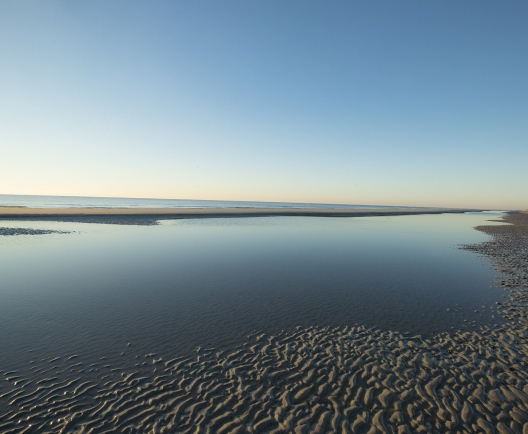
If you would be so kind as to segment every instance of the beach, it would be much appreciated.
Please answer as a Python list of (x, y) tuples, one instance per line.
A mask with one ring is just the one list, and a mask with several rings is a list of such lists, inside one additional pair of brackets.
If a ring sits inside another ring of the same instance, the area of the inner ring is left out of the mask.
[(86, 365), (80, 355), (33, 360), (30, 368), (34, 375), (25, 375), (15, 371), (1, 372), (6, 382), (0, 393), (3, 412), (0, 418), (0, 431), (5, 432), (62, 432), (97, 433), (107, 432), (302, 433), (410, 433), (479, 432), (528, 433), (528, 312), (527, 308), (528, 270), (528, 213), (511, 213), (503, 219), (504, 225), (482, 226), (475, 228), (491, 236), (491, 240), (460, 247), (482, 257), (501, 273), (500, 285), (508, 296), (505, 302), (497, 302), (496, 310), (507, 322), (494, 326), (485, 326), (473, 331), (444, 332), (429, 338), (355, 325), (340, 327), (299, 327), (273, 335), (258, 333), (248, 334), (247, 341), (234, 350), (218, 351), (213, 348), (196, 348), (193, 355), (166, 360), (160, 355), (152, 353), (137, 356), (135, 369), (108, 364), (104, 359)]
[(118, 208), (114, 207), (104, 208), (87, 207), (79, 208), (37, 208), (6, 206), (0, 207), (0, 220), (36, 220), (65, 221), (91, 223), (134, 225), (155, 225), (159, 220), (168, 219), (217, 218), (268, 217), (286, 216), (309, 217), (359, 217), (416, 215), (454, 213), (461, 213), (481, 210), (462, 209), (410, 208), (351, 209), (329, 208), (256, 208), (252, 207), (244, 208)]
[(30, 217), (41, 217), (46, 216), (53, 217), (94, 216), (144, 216), (172, 218), (212, 217), (275, 216), (318, 216), (343, 217), (397, 215), (408, 215), (454, 213), (462, 213), (472, 211), (482, 211), (473, 209), (451, 209), (419, 208), (415, 209), (403, 208), (358, 209), (348, 210), (343, 209), (299, 208), (188, 208), (56, 208), (42, 208), (8, 207), (0, 207), (0, 217), (5, 218)]

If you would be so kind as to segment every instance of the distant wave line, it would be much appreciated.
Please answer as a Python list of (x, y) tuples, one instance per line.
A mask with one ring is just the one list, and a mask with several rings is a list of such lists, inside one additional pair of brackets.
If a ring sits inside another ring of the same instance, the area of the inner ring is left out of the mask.
[(380, 205), (338, 204), (310, 203), (282, 202), (242, 201), (208, 200), (170, 199), (130, 198), (98, 197), (68, 196), (12, 195), (0, 195), (0, 206), (11, 207), (40, 208), (173, 208), (178, 209), (201, 208), (220, 208), (243, 209), (257, 208), (314, 209), (432, 209), (428, 207), (394, 206)]

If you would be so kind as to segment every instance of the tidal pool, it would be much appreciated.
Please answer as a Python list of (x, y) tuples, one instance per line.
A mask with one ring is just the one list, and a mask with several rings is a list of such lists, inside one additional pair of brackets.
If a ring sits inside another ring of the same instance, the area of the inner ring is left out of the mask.
[[(467, 251), (459, 250), (457, 245), (484, 241), (488, 237), (472, 228), (502, 215), (498, 213), (455, 214), (348, 218), (292, 217), (226, 218), (166, 220), (155, 226), (140, 226), (0, 220), (0, 227), (33, 229), (38, 235), (0, 236), (0, 329), (1, 367), (5, 370), (23, 367), (30, 359), (82, 354), (86, 359), (118, 361), (125, 366), (133, 363), (135, 357), (149, 353), (161, 354), (165, 357), (188, 354), (197, 347), (231, 348), (243, 342), (247, 334), (256, 330), (271, 334), (296, 327), (362, 325), (426, 336), (462, 329), (475, 330), (480, 326), (502, 321), (493, 311), (494, 301), (503, 300), (504, 291), (494, 286), (495, 273), (486, 261)], [(41, 233), (37, 231), (61, 231), (70, 233)]]

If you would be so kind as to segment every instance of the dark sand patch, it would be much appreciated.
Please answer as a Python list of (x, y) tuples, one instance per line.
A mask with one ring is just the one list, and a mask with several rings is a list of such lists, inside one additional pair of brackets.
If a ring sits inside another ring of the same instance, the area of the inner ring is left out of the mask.
[(340, 217), (398, 216), (407, 215), (436, 214), (449, 213), (462, 213), (476, 210), (462, 209), (444, 209), (422, 208), (410, 209), (406, 208), (380, 209), (338, 209), (300, 208), (296, 209), (288, 208), (198, 208), (194, 209), (186, 208), (60, 208), (35, 208), (13, 207), (0, 207), (0, 219), (34, 221), (53, 221), (129, 225), (155, 225), (159, 220), (166, 219), (221, 218), (265, 217), (274, 216)]
[(122, 225), (145, 226), (152, 226), (157, 225), (162, 218), (145, 215), (134, 216), (124, 215), (63, 215), (57, 215), (51, 216), (47, 215), (37, 216), (17, 216), (5, 217), (0, 214), (0, 221), (4, 220), (15, 221), (44, 222), (55, 222), (76, 223), (99, 224)]
[(48, 230), (41, 229), (21, 228), (16, 228), (0, 227), (0, 236), (6, 236), (29, 235), (34, 235), (57, 234), (68, 234), (72, 232), (68, 231)]

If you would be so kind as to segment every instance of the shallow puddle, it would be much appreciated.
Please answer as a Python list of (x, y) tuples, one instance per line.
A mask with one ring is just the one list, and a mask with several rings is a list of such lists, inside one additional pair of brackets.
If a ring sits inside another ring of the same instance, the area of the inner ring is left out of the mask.
[(472, 228), (500, 215), (488, 213), (387, 217), (341, 218), (279, 217), (178, 220), (166, 220), (155, 226), (127, 226), (50, 222), (1, 221), (2, 227), (66, 231), (71, 232), (0, 237), (0, 344), (3, 351), (3, 368), (10, 369), (26, 363), (36, 352), (41, 359), (82, 353), (85, 358), (98, 360), (102, 357), (123, 363), (126, 354), (160, 353), (167, 357), (188, 354), (197, 347), (231, 348), (245, 341), (247, 335), (255, 331), (272, 334), (297, 327), (361, 325), (426, 337), (444, 331), (477, 330), (479, 326), (503, 321), (493, 311), (494, 302), (503, 299), (504, 292), (493, 285), (496, 274), (485, 260), (470, 252), (457, 249), (459, 244), (484, 241), (488, 237)]

